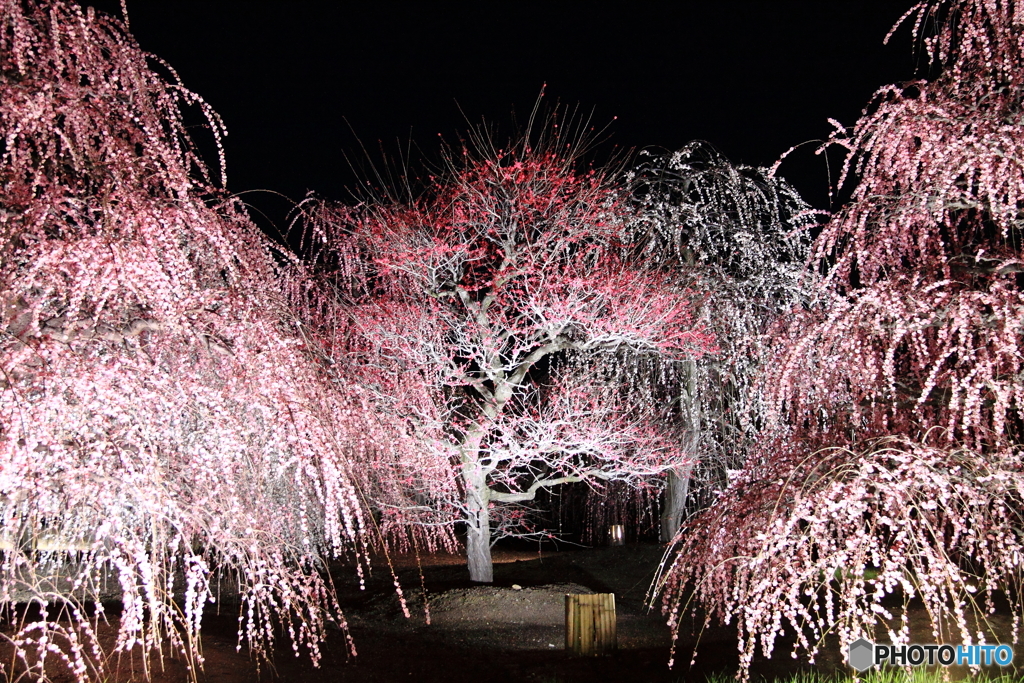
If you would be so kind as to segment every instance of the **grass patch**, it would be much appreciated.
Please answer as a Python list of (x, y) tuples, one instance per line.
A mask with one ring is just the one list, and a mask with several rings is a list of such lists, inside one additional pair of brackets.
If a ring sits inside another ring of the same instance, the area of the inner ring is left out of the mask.
[[(872, 670), (855, 679), (851, 674), (828, 674), (811, 671), (801, 671), (787, 677), (774, 679), (771, 683), (852, 683), (856, 681), (863, 683), (946, 683), (951, 680), (975, 683), (1024, 683), (1024, 674), (1016, 673), (1003, 673), (995, 676), (985, 673), (963, 677), (957, 677), (956, 672), (947, 672), (951, 678), (943, 678), (943, 670), (933, 670), (915, 669), (911, 672), (897, 668), (886, 668), (879, 670)], [(707, 677), (707, 683), (735, 683), (735, 679), (731, 674), (720, 673)], [(767, 679), (762, 679), (756, 683), (768, 683)]]

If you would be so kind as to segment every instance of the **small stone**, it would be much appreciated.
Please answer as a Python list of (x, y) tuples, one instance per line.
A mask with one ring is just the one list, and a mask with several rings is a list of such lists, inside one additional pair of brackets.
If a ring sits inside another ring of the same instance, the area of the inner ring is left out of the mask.
[(518, 584), (514, 584), (510, 587), (514, 590), (519, 591), (517, 590), (522, 590), (522, 586)]

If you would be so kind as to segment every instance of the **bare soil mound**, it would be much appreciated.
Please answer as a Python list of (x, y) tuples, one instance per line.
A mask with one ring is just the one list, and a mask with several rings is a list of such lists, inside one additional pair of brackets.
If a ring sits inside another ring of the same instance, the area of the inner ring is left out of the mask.
[(413, 633), (417, 636), (487, 650), (510, 651), (560, 649), (564, 646), (565, 594), (593, 594), (589, 587), (573, 583), (559, 583), (532, 587), (477, 586), (451, 589), (425, 598), (422, 590), (409, 591), (405, 599), (409, 617), (405, 616), (396, 596), (376, 596), (366, 607), (351, 614), (350, 621), (355, 630), (388, 627), (392, 630)]
[(454, 628), (465, 627), (478, 628), (496, 622), (515, 625), (548, 626), (560, 626), (564, 623), (565, 607), (565, 594), (590, 594), (595, 591), (577, 584), (568, 583), (525, 588), (508, 588), (485, 586), (447, 591), (431, 601), (429, 605), (433, 626)]

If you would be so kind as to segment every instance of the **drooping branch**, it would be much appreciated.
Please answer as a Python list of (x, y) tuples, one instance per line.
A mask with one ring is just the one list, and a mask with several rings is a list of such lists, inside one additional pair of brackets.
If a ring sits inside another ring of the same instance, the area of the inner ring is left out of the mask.
[[(672, 443), (661, 406), (628, 378), (627, 368), (646, 358), (673, 364), (698, 357), (713, 347), (713, 337), (692, 317), (698, 296), (687, 279), (634, 260), (623, 248), (631, 208), (601, 173), (577, 171), (561, 148), (548, 150), (522, 144), (494, 157), (492, 149), (477, 157), (471, 149), (453, 156), (452, 167), (421, 197), (408, 203), (350, 208), (320, 204), (304, 212), (314, 262), (323, 263), (322, 279), (339, 283), (318, 290), (339, 295), (321, 318), (327, 354), (357, 354), (363, 361), (356, 371), (396, 416), (429, 414), (429, 426), (398, 442), (407, 452), (388, 464), (401, 469), (429, 452), (437, 482), (423, 482), (424, 495), (468, 522), (471, 544), (490, 537), (490, 502), (511, 505), (533, 500), (539, 490), (570, 482), (608, 478), (637, 485), (690, 458)], [(487, 554), (482, 546), (470, 553), (484, 577), (489, 575)], [(452, 481), (462, 490), (462, 500), (453, 497)], [(350, 324), (331, 328), (340, 315)], [(498, 528), (509, 532), (514, 525), (497, 522)], [(607, 365), (623, 366), (622, 373), (608, 371)]]
[[(29, 678), (45, 679), (58, 659), (78, 681), (107, 679), (106, 663), (120, 657), (143, 664), (136, 677), (148, 676), (150, 658), (176, 652), (200, 667), (199, 631), (221, 571), (238, 587), (239, 635), (257, 656), (268, 654), (282, 632), (317, 663), (329, 623), (345, 623), (323, 571), (328, 557), (362, 549), (365, 514), (356, 491), (366, 479), (359, 465), (386, 432), (356, 385), (327, 381), (327, 371), (309, 352), (286, 305), (284, 271), (295, 262), (264, 238), (240, 205), (215, 184), (185, 127), (183, 107), (198, 103), (219, 147), (220, 120), (168, 70), (159, 75), (121, 22), (61, 0), (0, 0), (0, 324), (0, 608), (13, 615), (15, 600), (43, 604), (41, 620), (20, 622), (2, 636)], [(114, 591), (123, 605), (113, 645), (95, 639), (106, 591)]]
[[(843, 177), (857, 181), (851, 201), (825, 225), (813, 244), (811, 268), (826, 274), (813, 299), (780, 320), (773, 329), (775, 358), (761, 379), (768, 431), (713, 505), (691, 523), (665, 579), (665, 607), (676, 629), (689, 595), (701, 603), (707, 615), (737, 621), (742, 675), (747, 676), (756, 651), (770, 657), (781, 633), (795, 634), (794, 649), (814, 656), (829, 632), (846, 642), (886, 629), (894, 644), (917, 640), (907, 616), (910, 596), (924, 600), (932, 634), (941, 640), (976, 638), (966, 625), (991, 613), (996, 590), (1011, 598), (1018, 613), (1022, 584), (1020, 445), (1024, 437), (1024, 360), (1018, 350), (1024, 329), (1024, 293), (1018, 276), (1020, 199), (1024, 196), (1021, 105), (1024, 82), (1024, 3), (975, 0), (935, 0), (916, 4), (904, 18), (914, 17), (914, 32), (940, 72), (932, 78), (881, 88), (851, 132), (840, 126), (829, 142), (849, 150)], [(897, 623), (886, 602), (899, 590), (905, 597)]]

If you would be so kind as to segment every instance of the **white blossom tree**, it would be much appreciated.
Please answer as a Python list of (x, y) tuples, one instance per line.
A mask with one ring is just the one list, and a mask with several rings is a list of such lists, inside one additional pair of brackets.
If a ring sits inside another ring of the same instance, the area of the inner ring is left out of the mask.
[(823, 217), (804, 202), (789, 184), (766, 169), (733, 165), (707, 143), (696, 141), (673, 153), (651, 156), (627, 177), (638, 209), (629, 226), (634, 258), (668, 271), (694, 272), (706, 294), (699, 307), (699, 319), (715, 336), (718, 351), (688, 364), (669, 378), (654, 375), (646, 381), (661, 386), (665, 396), (675, 402), (687, 451), (695, 454), (698, 467), (669, 472), (662, 508), (662, 541), (671, 542), (680, 527), (691, 479), (698, 472), (711, 491), (723, 486), (727, 469), (740, 469), (765, 423), (766, 401), (758, 390), (757, 377), (771, 357), (771, 327), (777, 319), (811, 300), (815, 275), (806, 269), (812, 229)]

